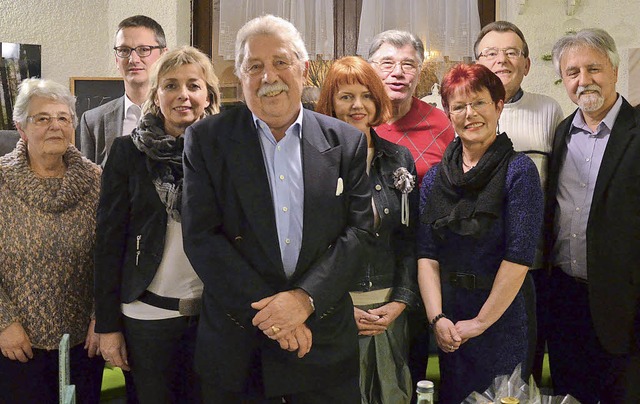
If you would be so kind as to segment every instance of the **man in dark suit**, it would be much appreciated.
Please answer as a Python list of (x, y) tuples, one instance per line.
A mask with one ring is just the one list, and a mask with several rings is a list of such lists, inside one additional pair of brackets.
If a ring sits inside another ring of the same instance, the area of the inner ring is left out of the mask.
[(570, 98), (579, 108), (558, 126), (549, 167), (548, 197), (545, 225), (547, 229), (547, 256), (551, 269), (548, 346), (551, 374), (556, 394), (571, 394), (583, 403), (640, 403), (640, 344), (638, 322), (640, 318), (640, 150), (640, 115), (616, 90), (619, 59), (615, 43), (609, 34), (599, 29), (586, 29), (562, 38), (553, 47), (553, 61)]
[(163, 29), (155, 20), (143, 15), (136, 15), (125, 19), (121, 21), (116, 32), (114, 49), (116, 65), (124, 80), (125, 95), (109, 102), (87, 111), (82, 115), (80, 125), (80, 144), (81, 152), (94, 163), (104, 166), (109, 151), (114, 139), (124, 134), (129, 134), (136, 126), (141, 114), (141, 105), (146, 98), (149, 87), (149, 72), (155, 62), (166, 49), (166, 41)]
[(213, 403), (268, 402), (281, 403), (283, 398), (290, 403), (359, 403), (357, 330), (353, 317), (353, 307), (347, 291), (355, 271), (371, 240), (372, 217), (370, 186), (365, 171), (367, 142), (359, 131), (341, 121), (302, 109), (301, 98), (309, 58), (300, 35), (292, 24), (280, 18), (268, 15), (249, 21), (238, 33), (236, 41), (236, 73), (241, 81), (246, 105), (200, 121), (187, 130), (185, 139), (183, 208), (182, 217), (185, 252), (204, 284), (203, 304), (196, 350), (196, 369), (202, 380), (204, 401)]

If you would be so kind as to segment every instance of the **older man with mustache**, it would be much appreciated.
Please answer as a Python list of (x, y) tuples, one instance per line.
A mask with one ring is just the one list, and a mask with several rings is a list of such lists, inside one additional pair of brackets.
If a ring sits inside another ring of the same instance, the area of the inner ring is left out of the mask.
[(358, 336), (348, 289), (372, 238), (373, 217), (370, 186), (366, 172), (367, 141), (360, 131), (341, 121), (302, 108), (301, 96), (307, 70), (308, 55), (299, 33), (289, 21), (269, 15), (250, 20), (239, 32), (236, 41), (236, 73), (241, 81), (246, 105), (203, 120), (186, 130), (184, 161), (183, 228), (185, 252), (204, 284), (203, 305), (196, 350), (196, 369), (202, 380), (204, 403), (282, 403), (355, 403), (360, 401), (358, 378)]
[(546, 256), (551, 272), (548, 348), (552, 379), (556, 394), (571, 394), (584, 403), (640, 403), (640, 243), (640, 164), (640, 114), (616, 91), (619, 57), (613, 37), (601, 29), (586, 29), (559, 39), (553, 50), (553, 61), (569, 97), (579, 108), (558, 126), (550, 161), (545, 225), (547, 237)]

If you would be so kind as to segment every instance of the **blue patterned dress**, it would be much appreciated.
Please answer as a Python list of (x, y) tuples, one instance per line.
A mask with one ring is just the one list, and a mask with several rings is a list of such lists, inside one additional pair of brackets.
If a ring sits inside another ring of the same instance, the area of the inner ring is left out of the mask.
[[(528, 266), (533, 262), (537, 242), (542, 225), (543, 199), (539, 177), (534, 163), (525, 155), (517, 154), (509, 163), (506, 175), (502, 216), (494, 221), (481, 238), (458, 235), (446, 229), (443, 239), (433, 233), (430, 225), (421, 222), (418, 235), (418, 258), (431, 258), (439, 262), (441, 272), (459, 272), (470, 273), (483, 277), (495, 277), (502, 261), (504, 260)], [(483, 392), (490, 386), (496, 376), (504, 374), (511, 374), (517, 365), (526, 361), (530, 344), (528, 305), (534, 302), (525, 299), (522, 287), (512, 303), (499, 320), (478, 337), (469, 340), (453, 353), (440, 352), (441, 387), (439, 393), (441, 403), (460, 403), (473, 391)], [(476, 317), (489, 295), (491, 290), (476, 289), (472, 290), (455, 287), (447, 282), (441, 284), (443, 313), (454, 323)], [(420, 196), (421, 216), (437, 175), (440, 164), (428, 171), (422, 184)]]

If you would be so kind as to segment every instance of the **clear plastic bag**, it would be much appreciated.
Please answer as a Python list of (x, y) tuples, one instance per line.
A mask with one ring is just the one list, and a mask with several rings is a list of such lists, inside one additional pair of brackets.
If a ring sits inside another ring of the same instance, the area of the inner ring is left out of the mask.
[(483, 393), (473, 392), (462, 402), (465, 404), (499, 404), (502, 397), (515, 397), (523, 404), (580, 404), (579, 401), (570, 395), (564, 396), (551, 396), (542, 394), (531, 376), (528, 384), (521, 379), (521, 365), (518, 365), (511, 375), (504, 375), (496, 377), (492, 385)]

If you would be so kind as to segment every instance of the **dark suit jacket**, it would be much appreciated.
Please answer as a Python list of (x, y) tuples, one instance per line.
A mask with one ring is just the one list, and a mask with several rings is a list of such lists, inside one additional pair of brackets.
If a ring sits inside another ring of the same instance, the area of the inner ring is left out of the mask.
[[(347, 290), (360, 261), (371, 240), (372, 215), (370, 183), (365, 173), (367, 143), (363, 135), (353, 127), (335, 119), (305, 109), (302, 127), (302, 153), (304, 188), (303, 241), (296, 269), (290, 280), (286, 278), (281, 259), (272, 200), (257, 131), (248, 108), (244, 106), (198, 121), (186, 131), (184, 159), (185, 173), (182, 218), (185, 252), (204, 284), (203, 306), (196, 350), (196, 370), (225, 389), (242, 391), (257, 356), (261, 359), (264, 385), (268, 396), (328, 387), (346, 377), (358, 375), (357, 331), (353, 315), (353, 309)], [(302, 288), (314, 298), (315, 311), (306, 322), (313, 334), (313, 348), (304, 358), (298, 359), (295, 353), (284, 351), (250, 323), (256, 312), (249, 304), (270, 295), (295, 288)], [(338, 178), (342, 178), (345, 190), (336, 197)]]
[[(587, 228), (587, 266), (589, 285), (589, 303), (596, 333), (604, 348), (612, 354), (628, 353), (633, 342), (634, 320), (638, 322), (640, 298), (640, 112), (634, 110), (625, 99), (611, 132), (596, 182)], [(567, 152), (566, 138), (575, 112), (559, 124), (556, 131), (552, 155), (549, 164), (548, 194), (545, 221), (547, 246), (546, 250), (548, 258), (555, 241), (553, 226), (557, 200), (558, 176)]]
[(102, 333), (122, 331), (120, 303), (129, 303), (137, 299), (153, 280), (163, 255), (167, 221), (167, 212), (157, 193), (147, 166), (147, 156), (136, 148), (130, 136), (123, 136), (115, 139), (103, 172), (97, 218), (95, 258), (95, 271), (96, 331)]
[(106, 159), (114, 139), (122, 135), (122, 126), (124, 118), (124, 95), (107, 103), (87, 111), (82, 115), (80, 125), (80, 145), (82, 154), (95, 163), (104, 167)]

